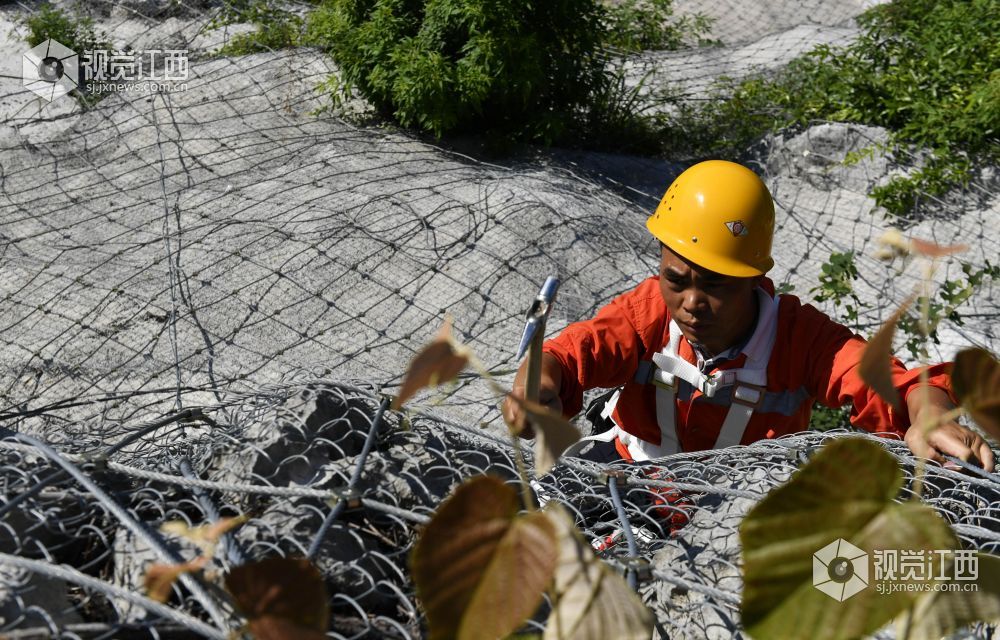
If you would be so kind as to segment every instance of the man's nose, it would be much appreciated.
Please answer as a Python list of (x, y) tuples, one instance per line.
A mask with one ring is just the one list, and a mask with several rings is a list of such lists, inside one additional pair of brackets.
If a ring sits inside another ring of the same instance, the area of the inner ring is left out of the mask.
[(692, 287), (687, 290), (684, 295), (682, 304), (685, 311), (693, 315), (696, 315), (704, 311), (708, 306), (708, 302), (707, 297), (703, 291), (697, 288)]

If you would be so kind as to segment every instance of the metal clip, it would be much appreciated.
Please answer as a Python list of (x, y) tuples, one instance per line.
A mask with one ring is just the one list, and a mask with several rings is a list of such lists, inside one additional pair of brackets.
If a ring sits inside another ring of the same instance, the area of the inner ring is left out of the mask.
[(360, 509), (363, 507), (362, 500), (362, 494), (356, 489), (348, 489), (334, 490), (337, 501), (345, 503), (345, 510), (350, 511), (355, 511)]
[(608, 469), (601, 474), (600, 478), (601, 484), (607, 484), (609, 480), (613, 479), (615, 480), (615, 484), (618, 488), (622, 488), (626, 487), (627, 481), (627, 477), (624, 470), (616, 469)]
[(638, 581), (643, 582), (649, 581), (652, 577), (652, 567), (650, 561), (646, 558), (638, 556), (631, 556), (623, 558), (626, 569), (634, 571)]

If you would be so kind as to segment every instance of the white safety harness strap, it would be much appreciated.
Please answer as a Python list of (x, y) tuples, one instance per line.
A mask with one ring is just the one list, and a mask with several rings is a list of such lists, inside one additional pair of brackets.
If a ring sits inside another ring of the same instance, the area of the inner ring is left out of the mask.
[[(637, 376), (637, 382), (650, 382), (655, 385), (656, 414), (661, 436), (660, 444), (656, 445), (629, 434), (616, 425), (606, 432), (585, 438), (571, 446), (563, 455), (576, 455), (591, 441), (609, 442), (618, 436), (637, 462), (678, 453), (680, 449), (676, 426), (676, 397), (679, 380), (684, 380), (707, 396), (712, 397), (722, 387), (732, 386), (731, 404), (713, 448), (722, 448), (739, 444), (755, 409), (759, 408), (765, 397), (767, 379), (766, 372), (776, 335), (779, 297), (773, 298), (758, 287), (759, 313), (754, 333), (742, 351), (747, 356), (743, 368), (723, 371), (709, 377), (677, 354), (682, 335), (676, 323), (672, 319), (669, 325), (669, 341), (661, 352), (653, 356), (654, 370), (650, 372), (641, 368)], [(621, 393), (615, 393), (608, 401), (601, 415), (610, 418)], [(648, 379), (640, 379), (644, 371)]]
[(747, 356), (744, 366), (736, 371), (736, 379), (731, 396), (731, 405), (714, 446), (717, 449), (739, 444), (755, 409), (759, 408), (765, 398), (767, 381), (767, 368), (776, 337), (779, 300), (771, 298), (758, 288), (760, 303), (758, 328), (742, 351)]

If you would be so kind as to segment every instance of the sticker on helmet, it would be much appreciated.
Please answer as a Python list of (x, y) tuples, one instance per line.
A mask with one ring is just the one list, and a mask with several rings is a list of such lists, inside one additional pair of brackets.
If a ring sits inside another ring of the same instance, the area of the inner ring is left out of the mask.
[(744, 222), (740, 220), (733, 221), (727, 222), (725, 224), (732, 234), (736, 237), (744, 236), (748, 235), (748, 230)]

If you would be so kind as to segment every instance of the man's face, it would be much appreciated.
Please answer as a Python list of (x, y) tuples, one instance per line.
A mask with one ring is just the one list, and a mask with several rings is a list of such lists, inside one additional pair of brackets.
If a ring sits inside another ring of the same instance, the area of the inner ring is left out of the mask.
[(748, 333), (756, 319), (756, 300), (754, 290), (762, 280), (762, 276), (741, 278), (719, 274), (694, 265), (663, 245), (661, 249), (660, 278), (660, 289), (668, 310), (688, 341), (701, 344), (713, 356), (733, 346)]

